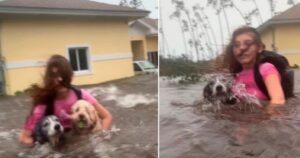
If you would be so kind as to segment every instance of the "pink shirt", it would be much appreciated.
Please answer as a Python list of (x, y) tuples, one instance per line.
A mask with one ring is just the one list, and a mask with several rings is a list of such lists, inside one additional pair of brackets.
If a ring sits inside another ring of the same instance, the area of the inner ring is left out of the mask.
[[(62, 100), (56, 100), (54, 103), (54, 115), (56, 115), (60, 121), (64, 128), (71, 128), (72, 126), (71, 121), (66, 115), (66, 114), (70, 114), (72, 105), (78, 100), (76, 95), (74, 91), (72, 90), (71, 90), (67, 98)], [(25, 129), (31, 131), (34, 129), (36, 124), (41, 120), (44, 115), (46, 107), (46, 105), (44, 105), (40, 104), (42, 105), (37, 105), (33, 110), (31, 116), (30, 115), (26, 122), (24, 128)], [(90, 93), (86, 91), (81, 89), (81, 91), (82, 99), (87, 101), (93, 105), (96, 103), (97, 103), (97, 101)]]
[[(241, 83), (245, 84), (245, 88), (247, 92), (248, 93), (253, 95), (257, 97), (258, 99), (267, 100), (267, 98), (261, 90), (260, 90), (255, 81), (254, 74), (254, 70), (252, 69), (251, 69), (242, 70), (242, 71), (236, 75), (235, 80), (235, 84)], [(276, 74), (280, 79), (280, 75), (278, 71), (274, 65), (270, 63), (267, 62), (262, 64), (259, 67), (259, 71), (263, 78), (264, 81), (269, 75)], [(233, 91), (235, 91), (234, 89)]]

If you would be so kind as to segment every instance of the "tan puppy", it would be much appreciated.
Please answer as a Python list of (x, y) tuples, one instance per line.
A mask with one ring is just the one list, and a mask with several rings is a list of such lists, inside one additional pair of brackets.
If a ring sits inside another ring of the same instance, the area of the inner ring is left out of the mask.
[(78, 100), (72, 107), (72, 112), (71, 117), (73, 122), (73, 126), (76, 132), (81, 133), (87, 133), (94, 132), (100, 130), (101, 130), (101, 122), (95, 107), (88, 102), (84, 100)]

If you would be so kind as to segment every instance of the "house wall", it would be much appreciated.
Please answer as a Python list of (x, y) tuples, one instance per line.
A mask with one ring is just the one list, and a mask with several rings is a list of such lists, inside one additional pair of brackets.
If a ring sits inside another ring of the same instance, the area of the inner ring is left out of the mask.
[(265, 45), (267, 50), (272, 50), (273, 48), (272, 49), (273, 39), (272, 30), (271, 28), (266, 30), (262, 33), (261, 34), (262, 41)]
[(146, 40), (147, 48), (147, 52), (159, 51), (158, 50), (158, 37), (156, 36), (152, 37), (147, 37)]
[(275, 39), (275, 43), (276, 51), (285, 56), (286, 56), (289, 61), (290, 65), (292, 65), (296, 64), (300, 66), (300, 43), (299, 45), (300, 37), (300, 24), (281, 24), (283, 25), (278, 25), (274, 26), (274, 34), (272, 33), (271, 29), (267, 30), (262, 33), (262, 39), (265, 44), (267, 49), (272, 50), (271, 46), (272, 42), (273, 35)]
[(281, 53), (286, 56), (290, 63), (290, 65), (298, 64), (296, 65), (300, 66), (300, 24), (288, 24), (284, 25), (278, 25), (276, 28), (276, 37), (277, 35), (276, 42), (276, 46), (278, 50), (279, 53)]
[[(147, 47), (146, 39), (144, 35), (131, 35), (132, 50), (134, 53), (134, 60), (146, 60), (148, 59), (147, 55), (148, 45)], [(138, 43), (140, 44), (137, 44)]]
[(60, 54), (68, 58), (67, 49), (70, 46), (86, 46), (89, 50), (89, 59), (91, 66), (91, 72), (84, 75), (75, 75), (73, 84), (79, 85), (92, 84), (133, 76), (132, 57), (127, 21), (120, 19), (88, 18), (62, 18), (40, 17), (33, 17), (11, 18), (2, 20), (1, 33), (1, 50), (6, 62), (6, 90), (8, 94), (13, 94), (17, 91), (24, 90), (30, 85), (41, 81), (45, 62), (52, 54)]
[(141, 40), (137, 41), (132, 41), (131, 43), (133, 55), (133, 59), (134, 61), (139, 60), (143, 60), (145, 59), (144, 52), (144, 42)]

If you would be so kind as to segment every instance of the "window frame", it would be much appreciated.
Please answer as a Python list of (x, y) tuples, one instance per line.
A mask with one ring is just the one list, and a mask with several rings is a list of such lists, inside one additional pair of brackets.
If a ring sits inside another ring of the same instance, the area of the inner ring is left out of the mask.
[[(87, 61), (87, 65), (88, 69), (86, 70), (76, 70), (78, 71), (73, 70), (75, 76), (88, 75), (92, 75), (93, 73), (91, 65), (92, 65), (91, 63), (92, 59), (91, 61), (90, 48), (90, 46), (88, 45), (69, 45), (67, 46), (66, 47), (66, 53), (69, 61), (69, 63), (71, 58), (70, 55), (69, 50), (71, 49), (78, 49), (82, 48), (86, 49)], [(77, 65), (79, 62), (79, 58), (75, 58), (77, 59)], [(76, 50), (76, 55), (77, 53), (76, 57), (78, 55), (78, 51)]]

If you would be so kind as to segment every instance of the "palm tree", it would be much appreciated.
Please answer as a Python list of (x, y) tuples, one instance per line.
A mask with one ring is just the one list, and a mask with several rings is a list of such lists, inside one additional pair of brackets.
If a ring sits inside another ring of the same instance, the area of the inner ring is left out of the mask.
[(211, 52), (215, 52), (215, 54), (213, 54), (213, 57), (216, 57), (217, 55), (218, 48), (217, 43), (217, 42), (216, 38), (215, 33), (211, 24), (209, 20), (208, 21), (208, 16), (205, 14), (204, 9), (203, 7), (200, 7), (200, 11), (203, 16), (203, 19), (206, 20), (207, 24), (205, 28), (204, 26), (205, 29), (209, 29), (212, 36), (213, 42), (214, 40), (214, 45), (216, 46), (216, 50), (214, 51)]
[(185, 7), (184, 2), (181, 0), (172, 0), (172, 3), (175, 4), (176, 10), (181, 11), (179, 12), (184, 13), (185, 17), (186, 18), (182, 18), (182, 22), (185, 28), (186, 28), (186, 32), (189, 32), (191, 39), (192, 40), (188, 40), (189, 46), (195, 50), (197, 56), (197, 60), (199, 60), (199, 54), (198, 45), (195, 33), (195, 28), (194, 28), (192, 23), (192, 19), (189, 12)]
[(260, 19), (260, 22), (263, 23), (263, 21), (261, 13), (257, 4), (256, 0), (252, 0), (257, 10), (257, 13)]
[(268, 0), (270, 7), (271, 16), (272, 18), (275, 14), (275, 1), (273, 0)]
[[(205, 19), (205, 15), (200, 14), (202, 13), (201, 10), (204, 9), (200, 7), (199, 4), (195, 4), (197, 5), (193, 6), (194, 15), (197, 20), (197, 21), (195, 20), (194, 20), (196, 24), (194, 25), (197, 25), (197, 22), (199, 22), (201, 26), (200, 26), (196, 28), (200, 28), (202, 33), (197, 33), (200, 38), (204, 37), (206, 39), (205, 42), (206, 40), (205, 47), (206, 47), (208, 52), (212, 52), (212, 53), (214, 52), (212, 48), (212, 45), (210, 44), (214, 43), (211, 41), (209, 32), (208, 27), (208, 23), (207, 25), (205, 20), (208, 20), (206, 19)], [(217, 42), (215, 41), (214, 41), (215, 44)]]
[(228, 34), (230, 37), (231, 33), (230, 28), (228, 20), (228, 17), (225, 9), (230, 5), (227, 4), (231, 1), (229, 0), (222, 0), (221, 2), (220, 0), (221, 6), (221, 10), (223, 11), (224, 19), (225, 17), (225, 21), (227, 28)]
[(131, 7), (136, 8), (138, 8), (143, 5), (141, 0), (131, 0), (129, 3)]
[[(188, 53), (188, 49), (186, 43), (185, 31), (187, 31), (187, 26), (183, 24), (181, 17), (181, 13), (179, 9), (178, 11), (177, 7), (176, 9), (170, 16), (171, 20), (172, 18), (176, 18), (179, 24), (181, 32), (183, 42), (185, 53)], [(190, 54), (190, 58), (192, 59), (193, 58), (193, 54)]]
[[(160, 15), (159, 22), (160, 20), (159, 24), (159, 28), (160, 38), (161, 36), (159, 43), (162, 43), (158, 46), (162, 47), (159, 49), (163, 51), (160, 52), (164, 53), (161, 55), (165, 55), (163, 56), (168, 57), (169, 54), (170, 56), (169, 49), (167, 39), (166, 40), (165, 35), (163, 29), (164, 28), (163, 25), (163, 20), (162, 11), (159, 12)], [(162, 10), (162, 6), (160, 9)]]
[(217, 17), (218, 15), (218, 20), (220, 32), (221, 40), (222, 49), (224, 49), (224, 41), (223, 34), (222, 23), (220, 15), (221, 11), (221, 6), (219, 2), (219, 0), (208, 0), (207, 2), (207, 6), (212, 6), (213, 8), (214, 9), (215, 9)]
[(287, 4), (289, 5), (293, 5), (294, 6), (296, 4), (294, 0), (287, 0)]
[(240, 15), (244, 21), (246, 25), (248, 23), (246, 19), (244, 14), (242, 12), (236, 5), (233, 0), (231, 0), (228, 5), (228, 7), (234, 8)]
[(128, 0), (121, 0), (119, 4), (121, 6), (129, 6), (128, 2), (126, 1)]

